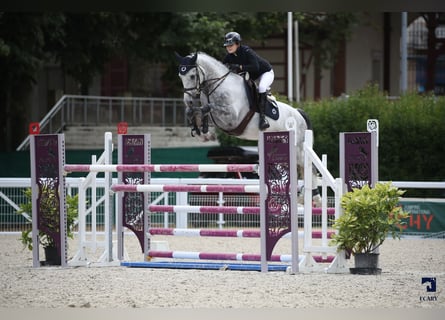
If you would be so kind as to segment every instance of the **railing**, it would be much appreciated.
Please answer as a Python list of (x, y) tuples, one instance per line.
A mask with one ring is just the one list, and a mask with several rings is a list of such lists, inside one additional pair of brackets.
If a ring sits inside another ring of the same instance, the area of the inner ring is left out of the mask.
[[(31, 186), (31, 178), (0, 178), (0, 232), (16, 232), (21, 231), (29, 227), (30, 221), (28, 214), (21, 215), (17, 214), (20, 204), (30, 201), (25, 198), (24, 191)], [(229, 206), (258, 206), (258, 194), (241, 194), (225, 193), (205, 194), (187, 193), (187, 197), (179, 197), (185, 202), (179, 203), (176, 192), (150, 192), (150, 200), (151, 204), (184, 205), (192, 204), (196, 205)], [(239, 226), (249, 228), (255, 227), (259, 229), (259, 216), (247, 214), (243, 215), (202, 214), (187, 213), (186, 227), (203, 228), (228, 227)], [(176, 223), (177, 219), (175, 213), (153, 212), (150, 219), (153, 227), (177, 227)], [(183, 178), (154, 178), (150, 181), (155, 184), (176, 184), (180, 183), (203, 184), (203, 179)], [(223, 184), (258, 184), (258, 180), (252, 179), (225, 179), (205, 179), (206, 183)], [(67, 193), (73, 195), (77, 194), (82, 178), (67, 177), (65, 182)], [(97, 199), (101, 198), (105, 189), (105, 182), (103, 178), (96, 178)], [(104, 222), (105, 209), (104, 203), (98, 203), (96, 208), (99, 224)], [(87, 194), (87, 211), (91, 210), (91, 193)], [(113, 178), (113, 183), (117, 183), (117, 178)], [(113, 208), (118, 208), (116, 202)]]
[[(26, 215), (18, 215), (16, 212), (21, 203), (27, 202), (23, 191), (30, 187), (31, 178), (0, 178), (0, 232), (17, 232), (29, 227), (30, 222)], [(176, 192), (151, 192), (151, 203), (177, 205), (184, 205), (188, 204), (199, 205), (252, 206), (256, 206), (259, 200), (258, 195), (250, 194), (244, 194), (222, 193), (214, 194), (188, 193), (186, 197), (180, 197), (187, 203), (177, 203)], [(190, 228), (259, 228), (259, 215), (245, 215), (200, 214), (188, 213), (186, 226)], [(175, 213), (153, 212), (151, 216), (152, 227), (175, 228), (177, 220)], [(412, 182), (392, 181), (393, 185), (403, 188), (418, 188), (445, 189), (445, 182)], [(177, 183), (194, 184), (203, 184), (203, 179), (196, 179), (154, 178), (150, 181), (155, 184), (173, 184)], [(258, 184), (258, 180), (252, 179), (206, 179), (205, 183), (230, 184)], [(77, 194), (81, 178), (66, 177), (66, 193), (73, 195)], [(405, 198), (402, 200), (415, 202), (426, 201), (433, 202), (445, 206), (445, 199), (421, 199)], [(100, 198), (104, 194), (105, 183), (103, 178), (97, 178), (97, 197)], [(97, 206), (98, 221), (104, 221), (105, 209), (103, 203)], [(411, 231), (403, 233), (406, 235), (436, 237), (440, 234), (419, 233)], [(314, 215), (312, 223), (314, 228), (320, 228), (322, 221)], [(328, 207), (332, 207), (334, 203), (334, 198), (328, 197)], [(436, 214), (444, 215), (445, 211), (441, 211)], [(112, 183), (117, 183), (116, 177)], [(88, 203), (92, 204), (89, 198)], [(117, 204), (113, 207), (117, 208)]]
[[(153, 98), (119, 97), (85, 96), (69, 95), (64, 95), (40, 122), (40, 133), (59, 133), (64, 131), (67, 126), (83, 126), (114, 125), (123, 120), (132, 126), (158, 126), (162, 127), (167, 126), (188, 126), (185, 107), (182, 99), (178, 98)], [(20, 151), (25, 150), (29, 145), (29, 136), (15, 150)]]

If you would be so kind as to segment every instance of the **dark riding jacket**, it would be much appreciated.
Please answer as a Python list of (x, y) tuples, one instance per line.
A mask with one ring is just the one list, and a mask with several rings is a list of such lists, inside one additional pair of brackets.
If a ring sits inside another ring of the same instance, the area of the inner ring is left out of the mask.
[(249, 47), (245, 45), (241, 45), (235, 53), (226, 55), (223, 61), (224, 64), (239, 64), (241, 67), (241, 71), (249, 72), (250, 77), (254, 80), (258, 79), (262, 74), (271, 70), (272, 68), (271, 64), (266, 60), (256, 54), (256, 52)]

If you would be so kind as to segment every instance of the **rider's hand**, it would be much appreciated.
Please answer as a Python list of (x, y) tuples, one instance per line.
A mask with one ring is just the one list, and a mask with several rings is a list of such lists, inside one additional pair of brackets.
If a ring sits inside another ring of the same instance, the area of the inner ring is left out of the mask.
[(241, 66), (238, 64), (227, 64), (227, 68), (228, 67), (230, 71), (238, 73), (239, 72), (241, 72)]

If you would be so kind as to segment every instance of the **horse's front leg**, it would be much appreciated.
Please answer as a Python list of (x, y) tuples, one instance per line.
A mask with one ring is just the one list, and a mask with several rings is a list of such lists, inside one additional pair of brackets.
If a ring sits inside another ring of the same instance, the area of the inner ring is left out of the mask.
[(202, 117), (202, 131), (204, 134), (208, 133), (209, 127), (209, 113), (211, 109), (211, 105), (210, 104), (204, 105), (206, 106), (201, 107)]
[(191, 131), (191, 135), (195, 138), (195, 134), (203, 141), (212, 141), (216, 140), (215, 134), (209, 132), (209, 113), (212, 107), (211, 103), (203, 106), (197, 106), (187, 107), (186, 113), (190, 123), (192, 127)]
[(186, 111), (186, 114), (189, 120), (189, 122), (192, 128), (191, 129), (191, 136), (195, 138), (195, 132), (199, 137), (201, 134), (200, 128), (201, 126), (201, 121), (202, 121), (200, 109), (199, 107), (188, 107)]

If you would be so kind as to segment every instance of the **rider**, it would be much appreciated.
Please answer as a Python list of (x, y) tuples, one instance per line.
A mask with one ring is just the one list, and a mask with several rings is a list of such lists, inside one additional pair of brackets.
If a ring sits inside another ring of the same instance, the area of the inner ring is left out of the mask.
[(270, 87), (274, 79), (274, 72), (271, 65), (268, 61), (261, 57), (253, 50), (248, 46), (239, 44), (242, 40), (240, 34), (236, 32), (230, 32), (225, 35), (224, 46), (228, 53), (223, 60), (223, 63), (227, 65), (232, 72), (249, 72), (249, 74), (253, 80), (259, 79), (258, 89), (259, 95), (259, 103), (260, 117), (259, 126), (260, 130), (265, 130), (270, 126), (265, 116), (266, 96), (268, 87)]

